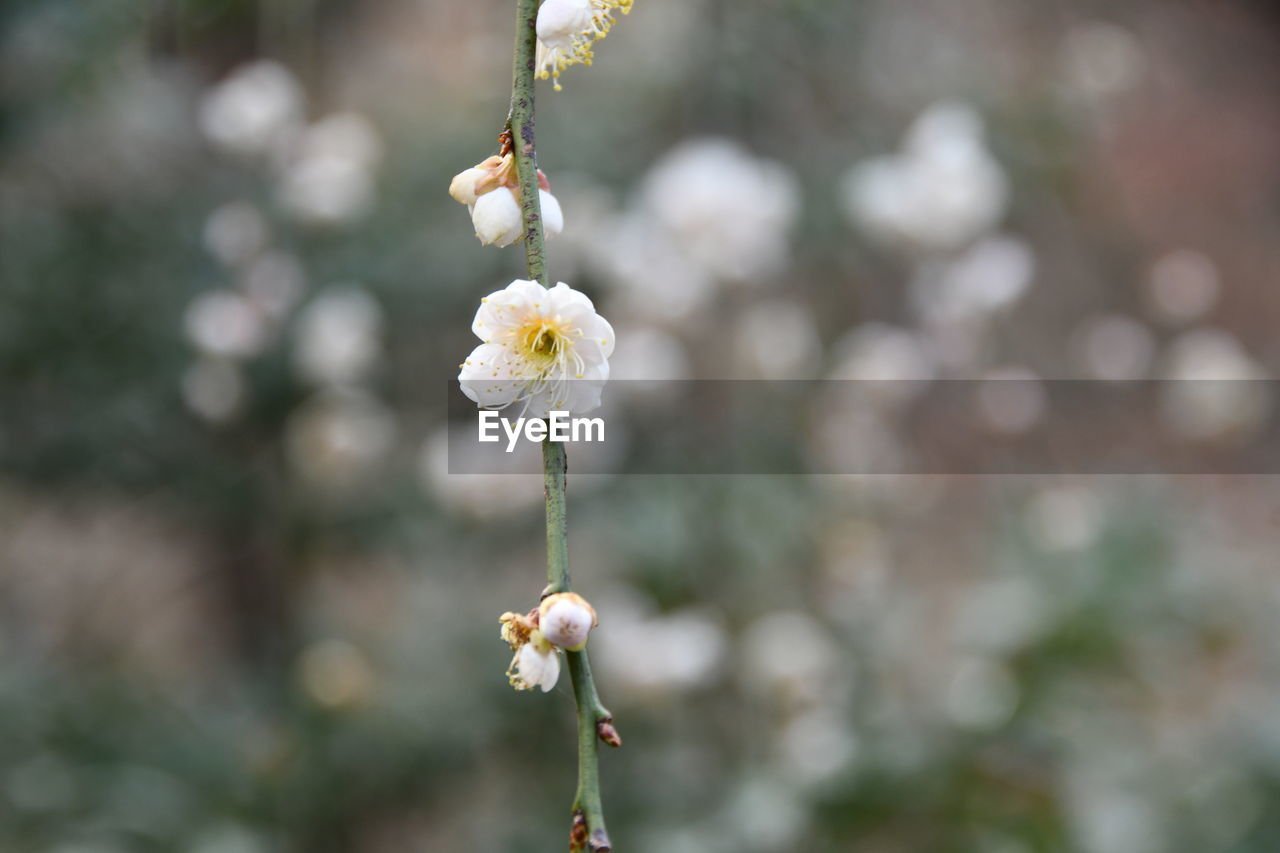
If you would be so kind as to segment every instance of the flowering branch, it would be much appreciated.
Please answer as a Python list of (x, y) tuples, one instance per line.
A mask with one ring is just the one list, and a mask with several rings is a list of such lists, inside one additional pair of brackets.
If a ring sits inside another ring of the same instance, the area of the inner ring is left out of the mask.
[[(504, 148), (510, 145), (514, 160), (519, 192), (528, 278), (547, 287), (545, 236), (541, 209), (534, 137), (535, 71), (539, 0), (518, 0), (511, 107), (504, 137)], [(574, 693), (578, 722), (578, 784), (574, 802), (570, 849), (606, 853), (612, 849), (605, 825), (598, 773), (597, 737), (612, 746), (622, 745), (610, 715), (599, 699), (585, 649), (565, 651)], [(568, 561), (565, 493), (567, 461), (564, 445), (547, 439), (543, 443), (547, 533), (547, 587), (543, 596), (570, 592)]]

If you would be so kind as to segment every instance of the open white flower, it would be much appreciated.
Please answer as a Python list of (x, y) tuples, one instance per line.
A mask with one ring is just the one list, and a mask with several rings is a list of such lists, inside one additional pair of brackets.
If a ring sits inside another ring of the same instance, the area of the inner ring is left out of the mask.
[(538, 38), (536, 60), (536, 74), (543, 79), (553, 79), (555, 90), (561, 90), (558, 78), (563, 70), (573, 64), (590, 65), (593, 59), (593, 44), (605, 37), (613, 26), (613, 13), (618, 10), (623, 14), (629, 14), (633, 0), (544, 0), (538, 14), (536, 27)]
[(557, 650), (536, 629), (527, 643), (520, 645), (516, 652), (508, 675), (511, 685), (518, 690), (529, 690), (539, 687), (544, 693), (550, 691), (557, 683), (560, 670), (560, 663)]
[(582, 414), (598, 407), (615, 342), (612, 326), (596, 312), (592, 300), (562, 282), (547, 290), (534, 281), (518, 280), (483, 299), (471, 329), (482, 342), (460, 367), (459, 379), (463, 392), (482, 408), (500, 409), (520, 402), (529, 417), (545, 417), (550, 410)]

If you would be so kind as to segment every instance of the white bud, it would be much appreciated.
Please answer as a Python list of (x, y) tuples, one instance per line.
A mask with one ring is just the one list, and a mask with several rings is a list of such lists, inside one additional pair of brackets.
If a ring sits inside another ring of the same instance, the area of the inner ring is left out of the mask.
[(545, 234), (548, 238), (556, 236), (562, 232), (564, 225), (564, 219), (561, 207), (556, 197), (546, 190), (539, 190), (541, 211)]
[(566, 47), (574, 35), (587, 29), (591, 23), (592, 8), (590, 0), (545, 0), (538, 12), (536, 27), (538, 38), (547, 45), (553, 47)]
[(528, 690), (538, 686), (544, 693), (550, 691), (557, 683), (560, 670), (560, 664), (557, 651), (552, 647), (532, 641), (521, 646), (516, 655), (512, 684), (519, 690)]
[(485, 178), (489, 173), (484, 169), (477, 167), (471, 167), (458, 174), (452, 179), (448, 193), (456, 200), (469, 206), (474, 205), (477, 199), (476, 190), (476, 183)]
[(575, 651), (584, 647), (591, 629), (597, 623), (595, 611), (585, 599), (574, 593), (560, 593), (548, 597), (540, 604), (539, 621), (539, 629), (549, 642), (567, 650)]
[(521, 210), (512, 190), (506, 187), (499, 187), (494, 190), (477, 197), (472, 212), (472, 219), (476, 235), (484, 245), (508, 246), (521, 236), (523, 229), (523, 219)]

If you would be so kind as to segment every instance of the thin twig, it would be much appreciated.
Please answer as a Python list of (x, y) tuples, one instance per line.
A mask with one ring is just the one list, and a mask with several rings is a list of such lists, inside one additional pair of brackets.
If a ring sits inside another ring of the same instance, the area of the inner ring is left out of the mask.
[[(534, 101), (536, 38), (536, 20), (539, 0), (517, 0), (517, 18), (511, 106), (507, 127), (511, 135), (523, 218), (527, 276), (547, 287), (544, 228), (541, 215), (534, 136)], [(572, 811), (571, 849), (605, 853), (612, 849), (605, 826), (598, 773), (597, 738), (614, 747), (622, 744), (609, 714), (600, 701), (591, 672), (586, 650), (566, 653), (578, 716), (578, 784)], [(567, 461), (564, 445), (547, 440), (543, 442), (548, 557), (546, 594), (570, 591), (568, 560), (565, 493)]]

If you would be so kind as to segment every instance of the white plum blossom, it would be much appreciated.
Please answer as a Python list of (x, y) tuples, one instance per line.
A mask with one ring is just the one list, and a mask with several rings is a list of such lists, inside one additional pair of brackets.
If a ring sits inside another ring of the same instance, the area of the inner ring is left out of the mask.
[(513, 191), (506, 187), (499, 187), (494, 190), (477, 197), (471, 212), (475, 234), (482, 244), (503, 247), (513, 244), (521, 235), (523, 230), (523, 219), (521, 209)]
[(469, 206), (473, 206), (477, 199), (477, 185), (488, 176), (489, 171), (479, 166), (469, 168), (454, 176), (450, 183), (449, 193), (454, 199)]
[(550, 643), (536, 625), (536, 610), (526, 615), (510, 612), (504, 613), (500, 618), (501, 629), (500, 636), (514, 652), (512, 660), (506, 674), (512, 687), (520, 691), (530, 690), (538, 686), (544, 693), (550, 691), (558, 680), (560, 665), (557, 647)]
[(556, 236), (562, 232), (564, 227), (564, 214), (556, 197), (546, 190), (540, 189), (539, 193), (541, 213), (545, 236), (549, 238)]
[(545, 0), (539, 9), (536, 25), (538, 39), (535, 63), (537, 76), (543, 79), (552, 79), (555, 90), (560, 90), (559, 76), (564, 69), (575, 64), (591, 65), (593, 58), (593, 47), (595, 42), (605, 37), (613, 26), (613, 13), (617, 11), (628, 15), (634, 0)]
[(557, 650), (543, 639), (539, 641), (535, 632), (535, 638), (520, 647), (515, 656), (509, 675), (512, 686), (519, 690), (529, 690), (539, 687), (544, 693), (550, 691), (558, 681), (560, 669), (560, 663)]
[[(520, 240), (524, 232), (524, 221), (513, 153), (491, 156), (482, 162), (455, 175), (450, 184), (449, 193), (457, 201), (468, 206), (477, 238), (485, 245), (507, 246)], [(551, 238), (561, 233), (564, 226), (563, 211), (557, 199), (550, 191), (550, 184), (540, 169), (537, 173), (540, 206), (545, 236)]]
[(571, 48), (574, 37), (591, 25), (593, 12), (591, 0), (546, 0), (540, 7), (536, 22), (537, 37), (545, 44), (557, 48)]
[(573, 651), (579, 650), (585, 646), (590, 631), (597, 623), (596, 612), (587, 601), (575, 593), (557, 593), (549, 596), (542, 601), (539, 610), (539, 628), (548, 641), (561, 648)]
[(597, 313), (590, 299), (562, 282), (549, 290), (532, 281), (518, 280), (482, 299), (471, 329), (483, 341), (460, 366), (459, 382), (464, 393), (482, 408), (500, 409), (520, 402), (529, 417), (544, 417), (553, 410), (583, 413), (598, 408), (615, 342), (612, 326)]
[(855, 165), (842, 179), (843, 202), (850, 221), (881, 242), (934, 251), (953, 250), (964, 246), (997, 224), (1008, 202), (1008, 179), (985, 146), (982, 118), (967, 104), (941, 101), (920, 115), (909, 130), (901, 153), (871, 158)]

